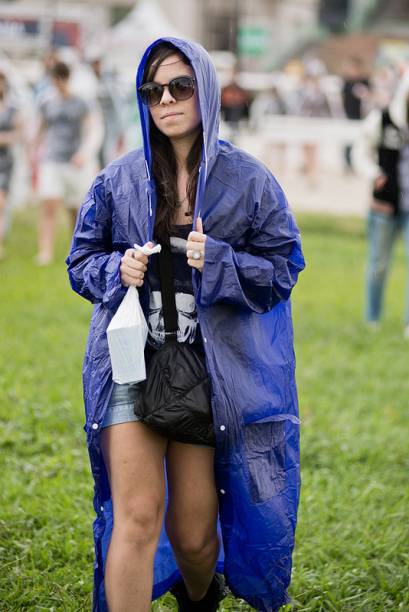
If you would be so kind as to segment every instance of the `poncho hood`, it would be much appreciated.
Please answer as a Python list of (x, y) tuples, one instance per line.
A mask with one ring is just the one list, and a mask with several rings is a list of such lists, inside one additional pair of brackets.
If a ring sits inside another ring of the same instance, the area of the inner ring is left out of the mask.
[[(157, 45), (163, 42), (170, 43), (184, 54), (190, 62), (194, 72), (197, 85), (203, 132), (203, 151), (196, 200), (195, 219), (200, 213), (200, 203), (202, 199), (207, 178), (216, 159), (219, 148), (218, 137), (220, 109), (220, 88), (214, 66), (210, 57), (206, 50), (198, 43), (171, 37), (165, 37), (156, 40), (146, 50), (139, 65), (136, 78), (137, 98), (140, 113), (143, 141), (143, 146), (148, 176), (151, 181), (151, 173), (152, 159), (149, 135), (149, 130), (151, 118), (149, 108), (142, 103), (138, 90), (139, 86), (143, 84), (143, 76), (150, 54)], [(153, 208), (157, 200), (153, 194)], [(152, 184), (152, 192), (154, 195), (154, 188)]]

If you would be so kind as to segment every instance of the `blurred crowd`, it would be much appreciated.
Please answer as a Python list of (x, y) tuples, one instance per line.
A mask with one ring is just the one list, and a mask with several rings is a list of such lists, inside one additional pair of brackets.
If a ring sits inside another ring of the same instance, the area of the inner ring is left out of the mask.
[[(8, 64), (0, 65), (0, 259), (5, 255), (4, 241), (11, 226), (11, 208), (14, 200), (23, 204), (40, 203), (37, 261), (38, 265), (48, 265), (53, 259), (59, 208), (66, 208), (73, 227), (78, 209), (98, 170), (129, 149), (138, 145), (136, 108), (133, 83), (124, 88), (118, 75), (104, 67), (102, 56), (97, 50), (89, 52), (85, 61), (69, 49), (59, 51), (52, 49), (44, 57), (40, 77), (31, 82), (17, 74)], [(133, 131), (126, 129), (133, 123)]]
[[(141, 144), (133, 83), (109, 68), (101, 51), (91, 49), (83, 60), (68, 49), (52, 50), (43, 59), (41, 75), (33, 80), (24, 79), (9, 66), (0, 64), (0, 259), (4, 256), (5, 238), (11, 226), (10, 201), (40, 205), (36, 263), (44, 266), (53, 260), (58, 211), (65, 207), (73, 225), (79, 207), (96, 172), (121, 154)], [(342, 119), (360, 121), (376, 110), (387, 108), (404, 70), (404, 65), (384, 64), (370, 72), (359, 57), (345, 58), (339, 75), (330, 74), (322, 61), (315, 56), (303, 60), (293, 59), (281, 71), (266, 75), (263, 86), (256, 86), (233, 66), (229, 75), (222, 80), (222, 135), (236, 143), (244, 131), (254, 134), (266, 134), (269, 118), (286, 116), (310, 119)], [(303, 141), (301, 171), (315, 181), (319, 171), (318, 142)], [(274, 170), (285, 164), (286, 137), (281, 140), (267, 141), (262, 154), (263, 161)], [(344, 150), (344, 168), (346, 173), (354, 171), (352, 147), (349, 143)], [(362, 154), (358, 165), (363, 168)]]
[[(397, 85), (405, 69), (405, 64), (386, 63), (371, 70), (358, 55), (345, 58), (340, 64), (340, 74), (332, 74), (328, 72), (324, 63), (316, 57), (311, 57), (304, 60), (292, 60), (279, 72), (271, 74), (269, 87), (252, 95), (240, 83), (236, 71), (222, 92), (222, 115), (228, 126), (227, 136), (234, 141), (247, 123), (251, 131), (264, 135), (264, 148), (261, 154), (264, 162), (277, 173), (281, 173), (286, 162), (286, 148), (291, 141), (288, 134), (283, 134), (283, 139), (266, 137), (266, 129), (271, 131), (278, 125), (277, 120), (273, 125), (270, 120), (279, 117), (293, 117), (309, 119), (330, 119), (358, 121), (368, 116), (373, 109), (386, 108), (390, 102)], [(312, 186), (318, 179), (319, 169), (318, 143), (319, 137), (312, 138), (310, 143), (307, 136), (302, 143), (302, 162), (300, 170), (306, 174)], [(352, 143), (347, 143), (344, 149), (344, 169), (346, 173), (355, 171), (352, 159)], [(236, 91), (237, 105), (225, 96), (223, 91), (230, 92), (233, 87)], [(241, 89), (241, 99), (237, 94)]]

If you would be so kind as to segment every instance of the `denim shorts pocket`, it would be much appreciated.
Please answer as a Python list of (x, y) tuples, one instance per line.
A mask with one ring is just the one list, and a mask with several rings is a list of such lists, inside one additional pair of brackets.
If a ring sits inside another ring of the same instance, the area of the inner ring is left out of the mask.
[(109, 406), (116, 406), (126, 404), (134, 404), (139, 395), (141, 391), (141, 387), (140, 383), (132, 383), (120, 384), (114, 383), (114, 387), (112, 395), (110, 401)]
[(244, 442), (245, 458), (249, 482), (250, 495), (254, 504), (266, 501), (283, 490), (285, 483), (285, 420), (271, 420), (271, 421), (246, 424), (244, 430)]

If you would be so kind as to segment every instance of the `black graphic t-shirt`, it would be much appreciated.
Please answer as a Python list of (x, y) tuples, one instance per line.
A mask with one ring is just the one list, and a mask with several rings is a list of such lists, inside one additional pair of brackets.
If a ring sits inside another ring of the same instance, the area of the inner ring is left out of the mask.
[[(187, 264), (186, 249), (187, 238), (192, 228), (192, 224), (186, 225), (173, 225), (170, 240), (175, 292), (175, 298), (178, 317), (178, 332), (177, 337), (178, 341), (196, 345), (201, 343), (201, 340), (192, 283), (192, 268)], [(150, 256), (150, 264), (148, 268), (147, 276), (150, 289), (150, 300), (148, 318), (148, 343), (152, 348), (157, 349), (161, 347), (165, 340), (165, 333), (160, 284), (158, 253)]]

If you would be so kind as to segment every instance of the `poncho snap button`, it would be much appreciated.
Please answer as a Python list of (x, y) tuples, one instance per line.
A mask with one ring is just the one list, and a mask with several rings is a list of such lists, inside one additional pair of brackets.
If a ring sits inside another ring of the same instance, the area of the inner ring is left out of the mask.
[(97, 430), (99, 426), (98, 423), (93, 423), (92, 425), (92, 429), (96, 430), (96, 428)]
[(223, 495), (227, 492), (223, 489), (220, 489), (220, 493)]
[(220, 428), (221, 431), (225, 431), (226, 427), (223, 425), (221, 425)]

